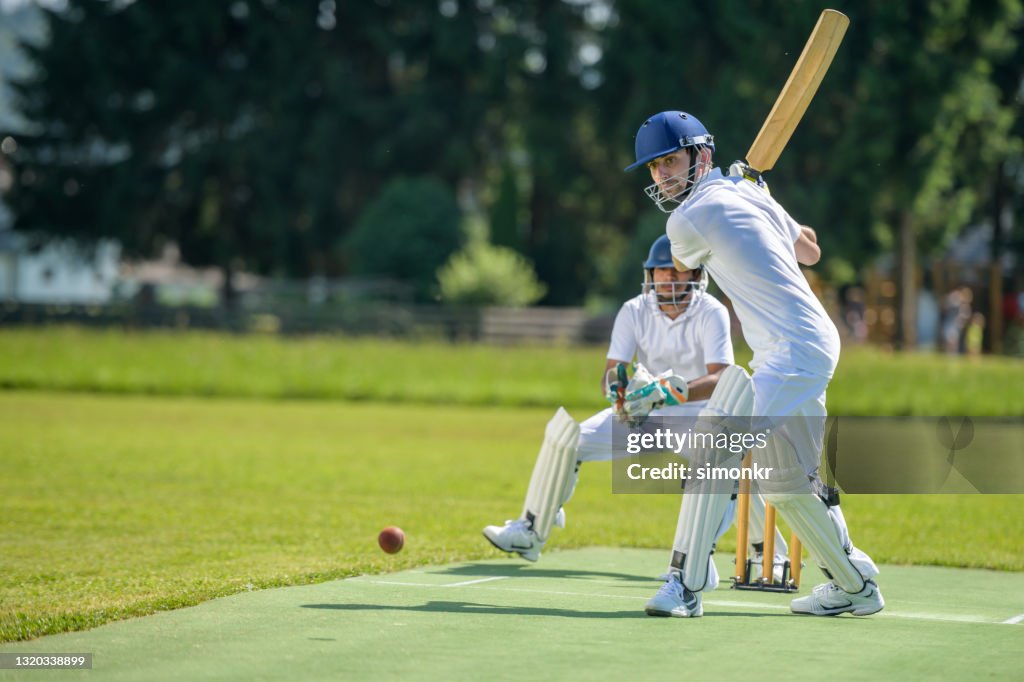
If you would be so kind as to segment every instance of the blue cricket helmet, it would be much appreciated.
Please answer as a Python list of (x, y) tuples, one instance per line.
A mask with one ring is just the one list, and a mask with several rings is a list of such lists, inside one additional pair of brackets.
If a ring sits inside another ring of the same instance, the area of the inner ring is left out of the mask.
[(644, 279), (641, 292), (654, 311), (673, 312), (672, 318), (676, 319), (681, 314), (688, 314), (706, 291), (708, 282), (702, 265), (692, 270), (690, 281), (654, 283), (654, 268), (675, 268), (671, 252), (671, 243), (667, 235), (663, 234), (653, 242), (646, 260), (643, 264), (644, 272)]
[(671, 244), (668, 236), (663, 234), (654, 241), (651, 247), (647, 258), (643, 265), (644, 269), (665, 268), (673, 268), (674, 266), (671, 251)]
[(635, 145), (636, 161), (623, 170), (631, 171), (659, 157), (687, 147), (707, 147), (714, 151), (713, 137), (696, 117), (682, 111), (666, 111), (654, 115), (643, 123), (636, 134)]

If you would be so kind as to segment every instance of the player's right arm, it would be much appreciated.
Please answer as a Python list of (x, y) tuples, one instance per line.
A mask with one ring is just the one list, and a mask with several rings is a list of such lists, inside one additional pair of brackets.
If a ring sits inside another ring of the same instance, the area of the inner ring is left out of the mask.
[(602, 376), (601, 386), (603, 394), (608, 395), (609, 391), (609, 384), (608, 382), (609, 376), (615, 376), (614, 372), (610, 371), (617, 368), (617, 365), (622, 364), (629, 365), (631, 361), (608, 358), (606, 361), (606, 366)]
[(636, 327), (629, 300), (620, 307), (616, 317), (612, 329), (608, 351), (606, 357), (606, 365), (601, 378), (601, 386), (602, 394), (607, 396), (609, 389), (609, 371), (615, 368), (619, 363), (630, 364), (637, 350)]

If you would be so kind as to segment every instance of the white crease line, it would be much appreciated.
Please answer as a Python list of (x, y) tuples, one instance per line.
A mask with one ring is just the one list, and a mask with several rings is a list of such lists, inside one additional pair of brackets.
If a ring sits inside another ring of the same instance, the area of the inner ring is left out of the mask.
[(967, 614), (962, 615), (950, 614), (941, 614), (910, 612), (890, 611), (883, 611), (879, 616), (887, 618), (901, 618), (917, 620), (928, 620), (948, 622), (974, 623), (987, 624), (1004, 624), (983, 616)]
[(762, 604), (747, 602), (707, 599), (704, 603), (711, 605), (730, 607), (749, 608), (773, 610), (782, 610), (789, 611), (788, 605), (768, 604)]
[[(983, 616), (971, 615), (955, 615), (886, 611), (875, 617), (948, 622), (955, 622), (985, 624), (1016, 624), (1024, 622), (1024, 614), (1002, 621), (993, 621)], [(583, 593), (566, 591), (543, 590), (524, 588), (483, 587), (483, 589), (512, 592), (534, 593), (569, 596), (596, 597), (610, 599), (645, 600), (648, 597), (603, 594), (588, 592)], [(761, 604), (749, 602), (709, 599), (706, 604), (728, 607), (789, 611), (789, 605)], [(439, 584), (368, 580), (364, 582), (381, 585), (395, 585), (421, 587), (451, 587), (477, 583), (508, 577), (500, 576), (479, 580), (448, 584)]]
[[(900, 618), (918, 620), (929, 620), (949, 622), (960, 622), (994, 624), (1013, 624), (1009, 621), (997, 622), (983, 616), (967, 614), (962, 615), (950, 614), (940, 614), (890, 610), (879, 613), (877, 617), (890, 618)], [(713, 600), (709, 599), (706, 603), (713, 605), (732, 607), (769, 609), (790, 611), (788, 605), (766, 604), (759, 604), (746, 602)], [(1024, 620), (1023, 614), (1019, 619)]]
[[(890, 618), (901, 618), (917, 620), (928, 620), (958, 622), (997, 624), (1008, 624), (1009, 620), (999, 623), (985, 617), (976, 615), (934, 614), (928, 613), (893, 611), (880, 612), (877, 617)], [(789, 611), (789, 605), (767, 604), (761, 604), (746, 602), (708, 599), (706, 603), (712, 605), (743, 608), (751, 608)], [(1020, 617), (1024, 620), (1024, 614)]]
[(494, 576), (485, 578), (460, 582), (445, 584), (444, 587), (454, 587), (470, 585), (505, 579), (509, 576)]

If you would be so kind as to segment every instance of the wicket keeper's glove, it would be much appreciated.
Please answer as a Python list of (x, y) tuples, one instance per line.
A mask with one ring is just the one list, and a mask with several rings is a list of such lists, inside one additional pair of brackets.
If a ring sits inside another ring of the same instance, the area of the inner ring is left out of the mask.
[(680, 405), (688, 401), (688, 388), (686, 379), (666, 371), (648, 383), (626, 394), (622, 411), (628, 418), (631, 423), (641, 423), (653, 410), (665, 406)]
[(606, 398), (613, 407), (617, 413), (621, 410), (628, 383), (627, 364), (619, 362), (615, 367), (608, 369), (606, 376)]

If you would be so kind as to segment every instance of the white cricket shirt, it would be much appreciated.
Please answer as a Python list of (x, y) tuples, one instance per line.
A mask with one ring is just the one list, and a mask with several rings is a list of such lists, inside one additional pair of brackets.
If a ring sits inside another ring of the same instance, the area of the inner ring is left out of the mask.
[(725, 306), (706, 292), (683, 314), (672, 321), (655, 306), (653, 293), (639, 295), (626, 301), (621, 307), (615, 319), (607, 359), (630, 361), (634, 357), (656, 376), (667, 369), (689, 381), (705, 375), (709, 364), (735, 364), (729, 330), (729, 316)]
[(667, 230), (674, 257), (690, 269), (703, 263), (716, 283), (729, 298), (741, 324), (744, 337), (754, 352), (752, 368), (770, 363), (777, 370), (831, 377), (839, 358), (840, 342), (836, 327), (809, 286), (797, 262), (794, 243), (800, 234), (800, 226), (768, 193), (751, 182), (739, 177), (725, 177), (717, 167), (698, 185), (693, 194), (668, 217)]

